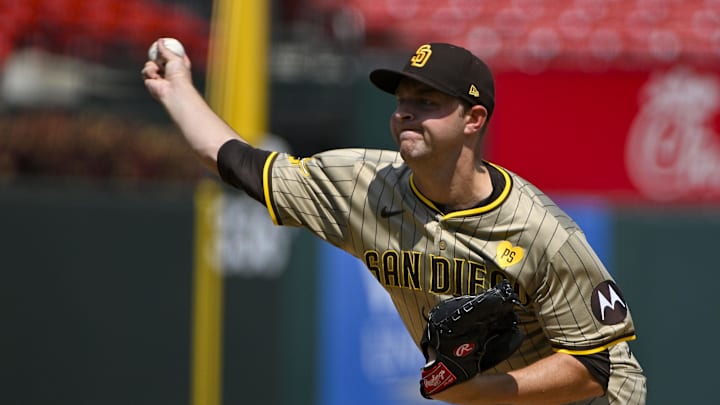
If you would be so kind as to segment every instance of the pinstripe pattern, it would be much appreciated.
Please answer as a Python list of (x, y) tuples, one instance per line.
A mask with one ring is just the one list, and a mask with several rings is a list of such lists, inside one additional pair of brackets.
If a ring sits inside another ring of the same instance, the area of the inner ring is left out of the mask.
[(499, 199), (483, 207), (444, 214), (414, 188), (411, 173), (396, 152), (360, 149), (345, 149), (325, 152), (301, 161), (281, 153), (272, 157), (271, 170), (266, 171), (267, 206), (276, 225), (304, 226), (323, 239), (359, 258), (390, 295), (412, 338), (419, 344), (425, 324), (424, 316), (434, 304), (451, 295), (474, 294), (506, 277), (513, 281), (529, 311), (521, 315), (521, 326), (526, 336), (524, 343), (512, 357), (496, 367), (499, 372), (522, 367), (558, 351), (569, 353), (587, 354), (611, 348), (612, 372), (607, 396), (587, 403), (643, 404), (645, 396), (645, 379), (625, 340), (634, 340), (634, 327), (630, 313), (612, 324), (604, 324), (593, 313), (591, 299), (597, 286), (612, 279), (575, 223), (546, 196), (523, 179), (501, 168), (507, 180), (506, 189)]

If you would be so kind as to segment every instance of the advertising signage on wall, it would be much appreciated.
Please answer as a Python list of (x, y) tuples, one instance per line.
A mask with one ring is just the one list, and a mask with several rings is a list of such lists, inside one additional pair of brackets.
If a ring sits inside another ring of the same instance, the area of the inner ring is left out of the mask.
[(667, 203), (720, 202), (720, 72), (703, 70), (687, 66), (675, 66), (655, 71), (623, 71), (599, 73), (565, 72), (546, 72), (535, 75), (508, 72), (497, 74), (497, 105), (490, 128), (488, 158), (529, 179), (550, 194), (590, 194), (614, 198)]

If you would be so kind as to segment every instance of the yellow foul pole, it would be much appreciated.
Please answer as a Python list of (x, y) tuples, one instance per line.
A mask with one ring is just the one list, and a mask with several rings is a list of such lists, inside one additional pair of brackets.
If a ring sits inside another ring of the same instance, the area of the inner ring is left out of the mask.
[[(267, 100), (269, 29), (269, 0), (214, 0), (208, 66), (206, 96), (213, 109), (250, 144), (258, 145), (267, 132)], [(217, 221), (221, 213), (222, 192), (218, 186), (205, 182), (198, 187), (195, 199), (196, 207), (195, 258), (194, 280), (191, 382), (191, 405), (222, 405), (222, 358), (223, 288), (221, 264), (219, 258)]]
[(208, 85), (207, 93), (210, 103), (223, 118), (251, 144), (257, 145), (267, 131), (267, 100), (269, 29), (269, 0), (215, 0), (209, 62)]

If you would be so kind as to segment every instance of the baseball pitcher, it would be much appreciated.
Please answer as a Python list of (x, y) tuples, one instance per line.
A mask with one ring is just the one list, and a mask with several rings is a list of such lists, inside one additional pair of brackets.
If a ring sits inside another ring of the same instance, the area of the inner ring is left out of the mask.
[(161, 68), (149, 60), (143, 70), (146, 87), (161, 102), (198, 155), (229, 184), (244, 190), (265, 207), (276, 225), (302, 227), (360, 259), (389, 294), (408, 331), (427, 360), (419, 374), (419, 395), (458, 404), (552, 403), (601, 404), (645, 404), (645, 376), (628, 343), (637, 337), (627, 300), (574, 221), (537, 188), (508, 169), (482, 159), (482, 142), (495, 106), (494, 79), (486, 64), (467, 50), (450, 44), (428, 43), (411, 54), (402, 70), (378, 69), (369, 74), (373, 85), (395, 97), (396, 109), (390, 112), (390, 131), (398, 150), (338, 149), (301, 157), (253, 148), (213, 113), (191, 83), (188, 56), (178, 57), (161, 45), (158, 49), (168, 62)]

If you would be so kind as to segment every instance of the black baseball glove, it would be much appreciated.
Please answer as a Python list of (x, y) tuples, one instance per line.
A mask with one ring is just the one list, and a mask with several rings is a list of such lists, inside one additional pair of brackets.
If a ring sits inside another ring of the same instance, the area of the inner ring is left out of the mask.
[(426, 360), (429, 361), (429, 350), (433, 349), (437, 357), (422, 368), (422, 378), (420, 382), (420, 393), (427, 398), (451, 386), (467, 380), (507, 359), (521, 344), (523, 336), (518, 327), (518, 316), (515, 310), (515, 305), (520, 304), (517, 295), (508, 281), (504, 279), (500, 284), (474, 296), (469, 295), (451, 298), (436, 305), (429, 313), (427, 326), (421, 343), (421, 347)]

